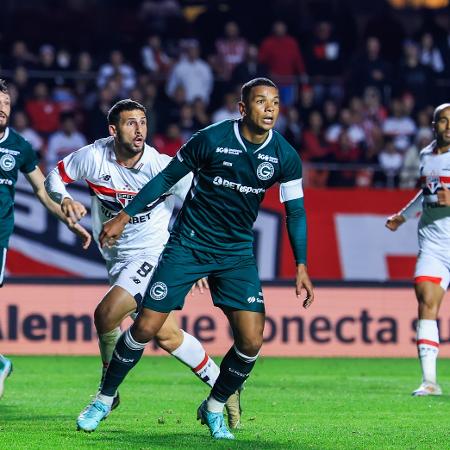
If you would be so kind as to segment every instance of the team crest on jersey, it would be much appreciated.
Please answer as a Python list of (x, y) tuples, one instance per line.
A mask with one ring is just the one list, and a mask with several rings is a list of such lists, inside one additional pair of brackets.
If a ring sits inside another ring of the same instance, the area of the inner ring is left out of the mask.
[(160, 300), (164, 299), (167, 295), (168, 289), (166, 284), (162, 282), (157, 282), (152, 285), (152, 286), (149, 293), (152, 299), (156, 300)]
[(0, 159), (0, 167), (5, 171), (11, 171), (15, 166), (16, 162), (14, 157), (13, 156), (9, 154), (4, 154)]
[(116, 193), (116, 197), (118, 201), (122, 204), (123, 207), (126, 207), (134, 198), (134, 194), (128, 193)]
[(257, 175), (259, 179), (263, 180), (267, 180), (271, 178), (273, 176), (274, 172), (274, 166), (269, 162), (265, 162), (261, 164), (260, 164), (257, 169)]
[(431, 193), (435, 193), (440, 184), (439, 176), (433, 174), (426, 177), (426, 185), (429, 190)]

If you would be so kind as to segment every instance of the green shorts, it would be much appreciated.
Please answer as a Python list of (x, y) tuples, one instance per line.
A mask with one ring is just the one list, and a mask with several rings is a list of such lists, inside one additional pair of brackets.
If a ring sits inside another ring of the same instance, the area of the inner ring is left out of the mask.
[(207, 277), (214, 305), (221, 308), (259, 312), (265, 312), (262, 289), (254, 256), (221, 255), (197, 250), (182, 245), (178, 239), (171, 239), (163, 252), (144, 296), (143, 307), (160, 312), (169, 312), (176, 309), (182, 309), (186, 296), (195, 282), (202, 278)]

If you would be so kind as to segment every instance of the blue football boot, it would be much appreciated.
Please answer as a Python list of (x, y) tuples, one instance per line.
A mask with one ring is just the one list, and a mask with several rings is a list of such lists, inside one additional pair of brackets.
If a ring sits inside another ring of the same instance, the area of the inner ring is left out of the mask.
[(215, 439), (234, 439), (234, 435), (228, 430), (226, 425), (224, 419), (223, 413), (217, 413), (211, 412), (207, 410), (207, 403), (205, 399), (200, 406), (197, 411), (197, 420), (201, 420), (201, 424), (206, 424), (210, 430), (211, 436)]
[(109, 406), (97, 399), (93, 399), (95, 400), (86, 408), (81, 412), (77, 419), (77, 429), (82, 430), (86, 432), (91, 432), (95, 430), (98, 426), (101, 421), (105, 419), (109, 414), (111, 410), (110, 406)]

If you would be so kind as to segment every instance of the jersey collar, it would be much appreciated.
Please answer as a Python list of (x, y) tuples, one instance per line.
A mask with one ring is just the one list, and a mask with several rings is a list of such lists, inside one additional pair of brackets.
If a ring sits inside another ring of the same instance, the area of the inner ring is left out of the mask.
[(0, 139), (0, 143), (4, 142), (9, 136), (9, 127), (6, 127), (3, 137)]
[[(234, 132), (237, 139), (244, 149), (248, 152), (248, 151), (242, 138), (239, 131), (239, 120), (234, 121)], [(268, 135), (266, 139), (253, 153), (257, 153), (258, 152), (268, 145), (271, 140), (273, 135), (273, 131), (271, 130), (270, 129)]]

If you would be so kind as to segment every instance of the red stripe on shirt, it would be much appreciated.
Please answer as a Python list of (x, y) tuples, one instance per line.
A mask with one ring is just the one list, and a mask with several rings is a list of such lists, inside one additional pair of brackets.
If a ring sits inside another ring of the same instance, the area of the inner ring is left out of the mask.
[(119, 193), (137, 195), (137, 193), (129, 191), (125, 191), (115, 190), (111, 188), (105, 186), (97, 185), (93, 183), (88, 180), (86, 180), (87, 184), (95, 191), (101, 194), (111, 196), (115, 198), (117, 193)]
[[(450, 177), (448, 176), (439, 176), (439, 179), (440, 183), (450, 183)], [(425, 176), (421, 176), (420, 178), (420, 182), (423, 183), (425, 183), (427, 177)]]
[(430, 340), (424, 339), (420, 339), (418, 340), (417, 341), (417, 346), (421, 345), (421, 344), (433, 346), (437, 348), (439, 348), (439, 343)]
[(201, 370), (207, 363), (209, 358), (207, 354), (205, 352), (205, 356), (201, 363), (199, 365), (192, 369), (193, 372), (197, 372)]
[(431, 282), (439, 285), (442, 280), (442, 278), (440, 277), (422, 276), (417, 276), (419, 277), (415, 277), (414, 281), (416, 285), (417, 284), (423, 282)]
[(64, 163), (62, 160), (57, 163), (57, 167), (61, 178), (65, 183), (70, 184), (68, 183), (72, 183), (76, 180), (71, 179), (67, 174), (67, 173), (65, 169)]

